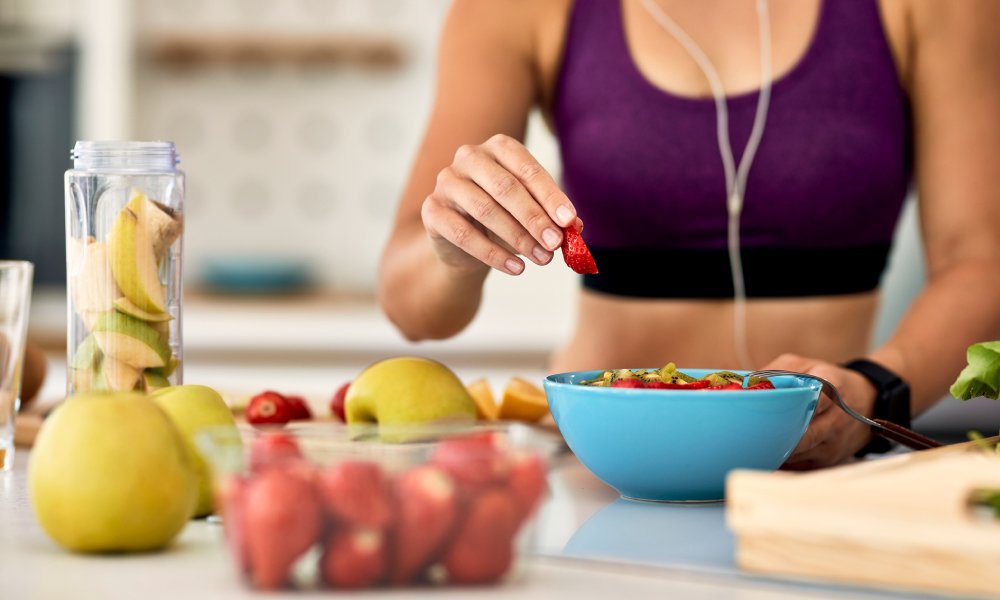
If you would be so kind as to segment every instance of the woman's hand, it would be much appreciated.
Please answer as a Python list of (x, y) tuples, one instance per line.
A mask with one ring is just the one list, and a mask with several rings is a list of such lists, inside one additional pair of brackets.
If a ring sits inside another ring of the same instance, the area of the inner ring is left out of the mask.
[(421, 219), (441, 262), (461, 271), (474, 272), (490, 267), (512, 275), (519, 275), (525, 266), (519, 255), (539, 265), (548, 264), (562, 241), (562, 228), (574, 224), (580, 227), (575, 208), (550, 175), (519, 141), (505, 135), (495, 135), (483, 144), (460, 146), (451, 165), (439, 172), (434, 190), (424, 201), (421, 208)]
[[(827, 396), (823, 395), (808, 429), (793, 452), (784, 465), (784, 469), (801, 470), (831, 466), (847, 461), (871, 439), (872, 434), (866, 425), (857, 421), (842, 410)], [(788, 354), (779, 357), (767, 365), (764, 369), (779, 369), (812, 374), (827, 380), (837, 388), (843, 400), (861, 414), (872, 417), (877, 390), (859, 373), (824, 361)]]

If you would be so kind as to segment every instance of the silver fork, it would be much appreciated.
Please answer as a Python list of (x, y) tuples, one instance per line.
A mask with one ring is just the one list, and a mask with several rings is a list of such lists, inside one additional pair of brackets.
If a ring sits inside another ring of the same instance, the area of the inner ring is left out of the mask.
[(940, 447), (944, 444), (895, 423), (881, 419), (871, 419), (859, 413), (844, 402), (836, 387), (828, 381), (822, 378), (811, 374), (780, 370), (761, 370), (749, 373), (744, 378), (744, 387), (751, 377), (791, 376), (811, 379), (820, 383), (822, 387), (822, 392), (832, 399), (843, 411), (853, 418), (869, 426), (873, 433), (912, 449), (917, 450), (922, 450)]

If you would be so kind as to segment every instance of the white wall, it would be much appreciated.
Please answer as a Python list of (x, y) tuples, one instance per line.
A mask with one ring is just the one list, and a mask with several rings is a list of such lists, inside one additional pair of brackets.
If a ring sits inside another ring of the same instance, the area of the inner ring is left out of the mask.
[[(284, 2), (265, 0), (223, 3), (140, 1), (137, 32), (140, 39), (173, 32), (320, 32), (332, 35), (367, 32), (398, 37), (406, 52), (404, 67), (390, 72), (366, 71), (350, 66), (331, 69), (284, 66), (241, 68), (218, 66), (189, 70), (171, 70), (140, 62), (136, 80), (136, 136), (176, 140), (188, 178), (186, 256), (189, 275), (197, 278), (202, 262), (210, 257), (274, 255), (310, 261), (322, 281), (341, 290), (366, 292), (374, 289), (376, 261), (430, 109), (437, 37), (448, 1), (362, 0)], [(540, 138), (541, 154), (556, 156), (551, 139)]]

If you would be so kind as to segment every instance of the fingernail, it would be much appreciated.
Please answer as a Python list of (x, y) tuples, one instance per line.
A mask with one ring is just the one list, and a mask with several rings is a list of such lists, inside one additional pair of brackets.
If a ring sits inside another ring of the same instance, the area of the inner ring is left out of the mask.
[(540, 246), (536, 245), (533, 250), (532, 253), (536, 260), (540, 263), (545, 263), (549, 261), (551, 257), (550, 253)]
[(508, 272), (515, 275), (520, 274), (524, 267), (520, 262), (514, 259), (509, 259), (505, 262), (505, 266)]
[(559, 246), (561, 239), (560, 234), (551, 228), (548, 228), (543, 231), (542, 238), (545, 245), (550, 249), (554, 249)]
[(567, 226), (572, 223), (576, 213), (567, 205), (562, 205), (556, 209), (556, 215), (557, 219), (563, 226)]

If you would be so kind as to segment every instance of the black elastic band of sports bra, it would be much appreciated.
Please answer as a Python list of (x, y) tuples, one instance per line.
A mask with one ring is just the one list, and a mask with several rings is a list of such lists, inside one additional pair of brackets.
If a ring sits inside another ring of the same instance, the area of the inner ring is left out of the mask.
[[(747, 296), (752, 298), (824, 296), (866, 292), (877, 288), (887, 262), (889, 243), (860, 246), (822, 249), (808, 248), (745, 248), (741, 252)], [(733, 287), (727, 250), (649, 249), (610, 249), (590, 246), (591, 251), (600, 270), (599, 274), (583, 276), (583, 286), (591, 290), (615, 295), (651, 298), (733, 298)]]

